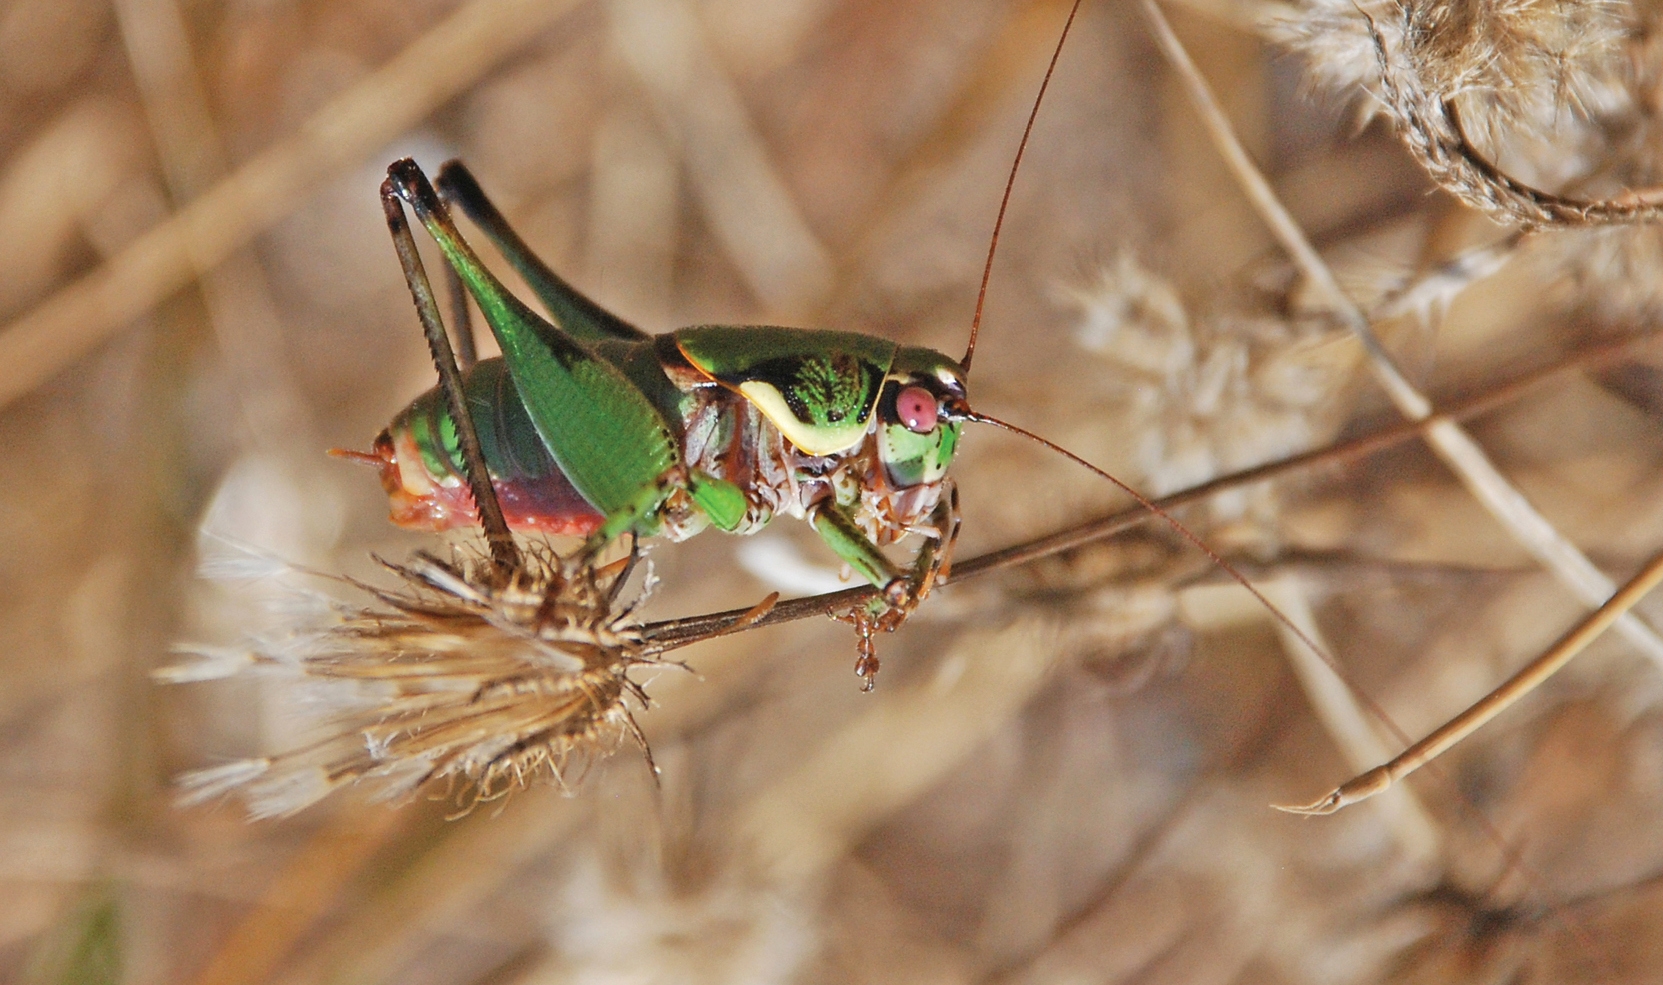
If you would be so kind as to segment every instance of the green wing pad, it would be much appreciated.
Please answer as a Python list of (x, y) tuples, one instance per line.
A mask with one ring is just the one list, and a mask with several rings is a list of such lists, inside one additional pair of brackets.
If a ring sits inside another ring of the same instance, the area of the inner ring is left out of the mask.
[(700, 326), (678, 330), (674, 336), (681, 352), (692, 365), (712, 379), (741, 392), (794, 444), (809, 454), (826, 455), (845, 450), (862, 439), (898, 346), (890, 341), (857, 333), (765, 326)]
[(665, 475), (679, 463), (679, 450), (667, 425), (651, 404), (616, 367), (587, 353), (569, 339), (555, 344), (538, 334), (500, 332), (499, 337), (514, 380), (538, 433), (574, 486), (595, 506), (610, 517), (622, 510), (639, 511), (644, 490), (661, 484)]
[(602, 340), (586, 344), (590, 350), (619, 369), (642, 394), (655, 406), (661, 416), (679, 434), (694, 399), (668, 376), (660, 360), (659, 338), (670, 338), (664, 336), (642, 341)]

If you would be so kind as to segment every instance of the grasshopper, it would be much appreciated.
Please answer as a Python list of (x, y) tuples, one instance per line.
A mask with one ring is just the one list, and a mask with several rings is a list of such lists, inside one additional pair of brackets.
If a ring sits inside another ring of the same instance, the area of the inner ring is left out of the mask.
[[(710, 527), (736, 534), (754, 533), (779, 514), (804, 519), (847, 566), (883, 592), (856, 620), (866, 641), (872, 629), (894, 629), (926, 595), (947, 561), (960, 518), (948, 472), (965, 421), (977, 419), (967, 400), (968, 354), (962, 359), (860, 333), (770, 326), (704, 325), (650, 336), (602, 308), (554, 273), (525, 246), (464, 166), (454, 161), (440, 169), (436, 190), (413, 160), (391, 164), (382, 195), (398, 240), (404, 202), (409, 204), (480, 308), (504, 355), (468, 366), (452, 390), (443, 384), (413, 400), (378, 436), (370, 453), (339, 453), (377, 466), (397, 526), (437, 531), (491, 521), (480, 514), (497, 509), (507, 530), (585, 536), (584, 554), (592, 557), (624, 534), (682, 540)], [(546, 319), (518, 299), (487, 269), (456, 226), (446, 202), (454, 203), (480, 227), (530, 285), (549, 313)], [(925, 539), (910, 566), (903, 569), (881, 550), (911, 533)], [(473, 429), (491, 491), (472, 489), (465, 445)], [(878, 663), (865, 644), (857, 669), (869, 689)]]

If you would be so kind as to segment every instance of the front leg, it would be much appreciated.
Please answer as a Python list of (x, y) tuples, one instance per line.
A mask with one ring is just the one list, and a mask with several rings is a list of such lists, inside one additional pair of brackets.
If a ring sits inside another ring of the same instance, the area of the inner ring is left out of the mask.
[(908, 587), (909, 597), (905, 606), (905, 615), (927, 596), (938, 579), (950, 569), (952, 551), (957, 539), (960, 523), (956, 487), (948, 480), (942, 494), (930, 516), (931, 523), (937, 532), (936, 536), (927, 538), (914, 560)]
[(893, 632), (928, 594), (949, 557), (957, 533), (958, 519), (954, 490), (949, 486), (944, 497), (930, 516), (938, 535), (929, 538), (919, 551), (910, 570), (900, 568), (879, 550), (845, 511), (828, 499), (811, 510), (808, 521), (822, 539), (842, 560), (883, 593), (845, 618), (854, 624), (860, 636), (856, 673), (863, 678), (863, 690), (872, 690), (880, 664), (871, 638), (875, 631)]

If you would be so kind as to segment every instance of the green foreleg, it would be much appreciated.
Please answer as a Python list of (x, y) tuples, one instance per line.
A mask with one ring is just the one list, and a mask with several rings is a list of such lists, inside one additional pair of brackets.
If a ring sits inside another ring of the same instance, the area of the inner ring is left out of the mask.
[(958, 517), (955, 491), (950, 483), (930, 518), (938, 531), (919, 550), (910, 569), (904, 570), (893, 564), (835, 502), (825, 501), (810, 513), (810, 523), (828, 546), (848, 565), (881, 590), (881, 594), (842, 617), (854, 623), (860, 636), (855, 671), (864, 679), (864, 690), (871, 691), (880, 665), (872, 637), (875, 630), (892, 631), (900, 626), (922, 598), (928, 594), (940, 569), (949, 557), (957, 533)]
[(819, 505), (810, 515), (810, 523), (825, 543), (851, 568), (885, 593), (874, 601), (874, 617), (884, 609), (907, 610), (930, 590), (936, 574), (947, 559), (956, 536), (958, 523), (956, 491), (949, 485), (930, 517), (939, 533), (937, 537), (927, 538), (909, 569), (902, 569), (881, 552), (844, 510), (829, 500)]

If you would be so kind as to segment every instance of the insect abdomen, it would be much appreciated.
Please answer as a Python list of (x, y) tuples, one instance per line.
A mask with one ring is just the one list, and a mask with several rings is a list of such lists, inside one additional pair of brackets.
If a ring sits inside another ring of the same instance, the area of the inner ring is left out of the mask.
[[(466, 375), (463, 386), (497, 495), (510, 528), (551, 534), (587, 536), (599, 527), (604, 517), (579, 494), (551, 456), (534, 427), (501, 359), (479, 361)], [(402, 411), (376, 441), (374, 457), (379, 460), (383, 485), (390, 497), (392, 522), (410, 529), (443, 530), (474, 525), (478, 522), (463, 470), (455, 428), (438, 389), (423, 394)]]

